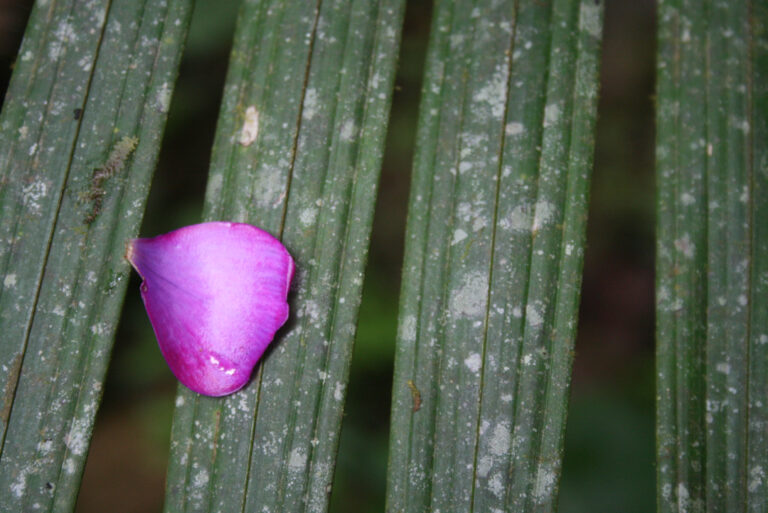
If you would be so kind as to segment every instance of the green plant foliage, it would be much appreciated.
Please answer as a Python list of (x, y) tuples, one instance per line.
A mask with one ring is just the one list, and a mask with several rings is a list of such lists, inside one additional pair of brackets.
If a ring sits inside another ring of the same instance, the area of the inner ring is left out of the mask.
[(261, 363), (251, 383), (237, 394), (222, 398), (202, 397), (180, 386), (176, 402), (166, 494), (166, 511), (325, 511), (332, 480), (344, 398), (393, 82), (403, 8), (401, 0), (375, 2), (344, 0), (318, 3), (245, 0), (239, 18), (215, 141), (206, 199), (204, 219), (252, 222), (279, 236), (297, 261), (297, 275), (289, 302), (293, 313)]
[(768, 96), (768, 3), (763, 0), (732, 2), (661, 0), (659, 6), (657, 141), (657, 455), (658, 511), (764, 511), (768, 500), (767, 456), (768, 452), (768, 311), (764, 305), (768, 294)]
[(70, 511), (74, 506), (125, 288), (127, 265), (123, 260), (124, 242), (137, 232), (157, 155), (191, 8), (189, 0), (163, 2), (40, 0), (32, 13), (0, 119), (0, 322), (0, 389), (4, 395), (0, 413), (0, 504), (3, 511)]
[(557, 0), (553, 2), (438, 2), (434, 16), (423, 94), (409, 212), (393, 394), (387, 511), (550, 511), (555, 509), (580, 286), (589, 178), (592, 161), (602, 9), (600, 2)]

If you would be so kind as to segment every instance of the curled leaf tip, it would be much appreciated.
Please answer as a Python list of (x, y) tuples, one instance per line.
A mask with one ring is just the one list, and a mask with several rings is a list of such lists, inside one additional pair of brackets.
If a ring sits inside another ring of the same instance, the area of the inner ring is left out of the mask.
[(253, 369), (278, 330), (288, 319), (287, 297), (294, 270), (293, 260), (283, 245), (267, 232), (246, 223), (210, 222), (185, 227), (153, 238), (132, 239), (127, 244), (125, 256), (142, 278), (141, 294), (161, 351), (174, 375), (191, 390), (208, 396), (223, 396), (237, 391), (249, 381)]

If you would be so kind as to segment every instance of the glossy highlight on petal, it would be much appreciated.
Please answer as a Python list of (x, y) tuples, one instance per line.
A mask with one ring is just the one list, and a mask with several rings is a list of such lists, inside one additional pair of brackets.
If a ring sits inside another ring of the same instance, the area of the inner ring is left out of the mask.
[(185, 227), (153, 238), (131, 239), (127, 245), (126, 258), (142, 277), (141, 294), (161, 351), (175, 376), (191, 390), (208, 396), (222, 396), (237, 391), (249, 381), (252, 370), (280, 327), (287, 321), (289, 310), (286, 299), (294, 272), (294, 262), (285, 247), (269, 233), (249, 224), (224, 222), (210, 222)]

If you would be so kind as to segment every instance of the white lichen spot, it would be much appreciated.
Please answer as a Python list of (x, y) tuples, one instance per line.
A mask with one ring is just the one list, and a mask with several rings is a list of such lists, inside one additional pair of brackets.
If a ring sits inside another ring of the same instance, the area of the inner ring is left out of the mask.
[(300, 448), (295, 448), (291, 453), (288, 465), (291, 471), (298, 472), (304, 469), (306, 463), (307, 457), (306, 453)]
[(62, 21), (57, 27), (54, 33), (54, 37), (50, 43), (48, 53), (50, 61), (56, 61), (62, 54), (65, 45), (69, 43), (73, 43), (77, 41), (77, 37), (73, 25), (66, 21)]
[(66, 473), (71, 475), (75, 473), (76, 469), (76, 465), (75, 461), (71, 458), (69, 458), (64, 462), (63, 467)]
[(496, 472), (491, 478), (488, 484), (488, 488), (496, 497), (501, 498), (504, 492), (504, 485), (503, 480), (500, 474)]
[(248, 403), (246, 394), (239, 394), (239, 400), (237, 405), (237, 409), (242, 412), (247, 413), (249, 413), (251, 410)]
[(539, 200), (536, 204), (532, 230), (535, 234), (544, 226), (552, 221), (555, 215), (555, 208), (553, 204), (545, 200)]
[(29, 146), (28, 153), (29, 156), (33, 156), (36, 153), (37, 149), (38, 146), (36, 142)]
[(89, 73), (91, 70), (93, 63), (93, 61), (90, 55), (85, 55), (77, 63), (83, 72)]
[(542, 465), (538, 467), (534, 489), (534, 495), (537, 500), (543, 500), (550, 496), (554, 488), (556, 480), (556, 474), (548, 465)]
[(691, 194), (687, 192), (685, 192), (680, 195), (680, 200), (681, 204), (685, 206), (689, 206), (695, 203), (695, 197)]
[(565, 252), (566, 256), (571, 256), (573, 252), (574, 248), (574, 245), (570, 243), (567, 243), (565, 247)]
[(43, 180), (37, 180), (22, 187), (22, 204), (35, 214), (41, 210), (40, 200), (47, 196), (48, 186)]
[(249, 106), (246, 110), (245, 117), (238, 141), (238, 143), (244, 146), (249, 146), (255, 141), (258, 136), (259, 126), (259, 113), (255, 106)]
[(93, 335), (100, 336), (106, 334), (108, 330), (107, 324), (103, 322), (99, 323), (97, 323), (91, 326), (90, 330)]
[(684, 482), (679, 482), (677, 489), (677, 498), (679, 507), (679, 511), (684, 512), (688, 510), (690, 499), (689, 493), (686, 486)]
[(466, 37), (462, 34), (453, 34), (449, 37), (449, 41), (451, 50), (455, 50), (459, 48), (463, 43)]
[(761, 465), (756, 465), (750, 469), (749, 474), (748, 492), (753, 493), (758, 491), (764, 484), (766, 480), (766, 473)]
[(28, 50), (22, 55), (21, 60), (22, 62), (26, 62), (32, 59), (33, 55), (33, 53), (29, 50)]
[(485, 311), (485, 304), (487, 299), (488, 285), (485, 274), (478, 272), (472, 272), (465, 275), (463, 279), (462, 284), (452, 295), (450, 299), (450, 309), (454, 316), (477, 316), (482, 315)]
[(508, 403), (512, 401), (513, 397), (511, 394), (505, 394), (500, 397), (500, 398), (502, 402)]
[(65, 437), (64, 441), (66, 446), (73, 455), (83, 455), (88, 445), (88, 422), (84, 419), (75, 419), (69, 432)]
[(747, 306), (748, 302), (748, 299), (746, 295), (742, 294), (737, 299), (738, 302), (740, 306)]
[(718, 401), (711, 399), (707, 399), (705, 403), (705, 407), (707, 412), (711, 414), (720, 412), (724, 404)]
[(11, 484), (10, 489), (13, 494), (18, 498), (22, 498), (26, 490), (27, 480), (27, 469), (22, 469), (24, 470), (20, 471), (15, 481)]
[(476, 203), (468, 202), (460, 202), (456, 211), (458, 219), (463, 223), (468, 224), (479, 217), (485, 217), (486, 215), (482, 205), (483, 202)]
[(520, 122), (514, 121), (509, 123), (505, 127), (505, 131), (506, 135), (511, 136), (518, 135), (524, 132), (524, 125)]
[(505, 422), (501, 422), (495, 426), (490, 442), (490, 452), (496, 456), (503, 456), (509, 452), (511, 439), (510, 438), (510, 429), (509, 424)]
[(319, 306), (317, 302), (313, 300), (308, 300), (305, 304), (304, 314), (308, 316), (311, 322), (315, 323), (319, 320), (321, 312)]
[(472, 372), (477, 373), (481, 369), (482, 363), (481, 355), (478, 353), (471, 353), (464, 361), (465, 366)]
[(465, 239), (467, 238), (467, 234), (464, 230), (460, 229), (456, 229), (453, 234), (453, 238), (450, 245), (454, 245), (459, 243)]
[(488, 82), (481, 88), (475, 94), (473, 98), (475, 102), (487, 104), (493, 117), (499, 118), (503, 116), (506, 102), (507, 76), (507, 72), (506, 67), (499, 66), (494, 74)]
[(476, 470), (479, 477), (483, 478), (487, 477), (488, 473), (489, 473), (493, 463), (493, 459), (489, 456), (483, 456), (479, 458)]
[(340, 135), (341, 139), (345, 141), (352, 141), (357, 131), (357, 128), (354, 120), (348, 120), (343, 123), (341, 128)]
[(601, 28), (600, 5), (589, 2), (582, 2), (581, 4), (579, 25), (581, 30), (585, 31), (596, 38), (600, 38)]
[(511, 230), (515, 232), (522, 232), (530, 230), (532, 221), (531, 210), (528, 205), (518, 205), (513, 209), (511, 213), (500, 221), (500, 227), (503, 229)]
[(304, 227), (308, 227), (313, 225), (315, 221), (318, 211), (316, 207), (310, 206), (305, 208), (300, 212), (299, 217), (299, 221)]
[(745, 135), (749, 134), (751, 128), (750, 125), (749, 121), (745, 119), (740, 122), (736, 124), (736, 128), (741, 130), (743, 131)]
[(307, 120), (310, 120), (317, 114), (318, 110), (318, 95), (316, 89), (312, 88), (307, 88), (303, 104), (302, 117)]
[(400, 331), (399, 338), (404, 341), (409, 342), (413, 342), (416, 338), (416, 317), (413, 315), (407, 315), (404, 319), (400, 325), (399, 330)]
[(534, 360), (534, 358), (532, 354), (528, 353), (523, 356), (522, 361), (523, 365), (528, 366), (532, 365)]
[(12, 273), (5, 276), (3, 282), (4, 288), (11, 288), (15, 287), (17, 283), (17, 279), (16, 274)]
[(183, 406), (185, 404), (185, 400), (184, 396), (180, 395), (176, 397), (175, 402), (175, 407), (179, 408)]
[(716, 366), (716, 370), (726, 375), (730, 373), (731, 368), (730, 364), (729, 364), (725, 362), (719, 362)]
[(193, 479), (193, 484), (192, 482), (194, 488), (199, 488), (203, 487), (208, 484), (209, 479), (209, 475), (206, 470), (202, 469), (197, 473)]
[(38, 442), (37, 447), (38, 451), (44, 455), (50, 453), (53, 448), (53, 441), (49, 439)]
[(171, 91), (169, 86), (167, 82), (163, 82), (160, 88), (157, 92), (155, 100), (155, 105), (158, 111), (166, 114), (169, 110), (171, 98)]
[(335, 385), (333, 395), (335, 400), (340, 402), (343, 398), (343, 394), (344, 386), (341, 382), (337, 382)]
[(533, 327), (537, 327), (543, 325), (543, 316), (541, 312), (532, 304), (528, 304), (526, 307), (526, 320), (529, 325)]
[(514, 306), (512, 310), (512, 314), (514, 318), (521, 318), (522, 316), (522, 308), (519, 306)]
[(555, 104), (550, 104), (545, 107), (545, 111), (544, 120), (543, 126), (546, 127), (550, 126), (558, 121), (560, 117), (560, 109), (559, 105)]
[(682, 237), (674, 241), (674, 247), (680, 252), (687, 258), (693, 258), (695, 249), (694, 243), (692, 242), (688, 233), (685, 233)]
[(256, 177), (254, 187), (254, 195), (259, 206), (263, 208), (274, 208), (280, 205), (285, 196), (285, 182), (284, 171), (291, 163), (287, 160), (282, 159), (273, 167), (267, 167)]

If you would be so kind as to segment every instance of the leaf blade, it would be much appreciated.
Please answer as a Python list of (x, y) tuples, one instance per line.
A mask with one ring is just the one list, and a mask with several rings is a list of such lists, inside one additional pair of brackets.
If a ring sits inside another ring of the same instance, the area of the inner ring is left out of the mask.
[(727, 5), (706, 2), (660, 2), (657, 135), (658, 228), (657, 235), (657, 500), (659, 512), (695, 507), (717, 510), (760, 510), (766, 502), (766, 479), (760, 462), (765, 457), (765, 439), (756, 432), (764, 430), (765, 348), (759, 341), (767, 326), (760, 304), (766, 247), (757, 236), (764, 228), (765, 199), (759, 195), (765, 182), (764, 145), (766, 117), (765, 90), (758, 78), (765, 74), (765, 1)]
[[(5, 283), (14, 281), (14, 291), (23, 291), (9, 310), (8, 286), (0, 298), (4, 312), (0, 319), (2, 354), (12, 356), (18, 364), (0, 374), (5, 395), (0, 463), (0, 501), (8, 508), (23, 510), (35, 503), (59, 510), (73, 510), (124, 290), (127, 267), (122, 258), (124, 240), (137, 233), (166, 115), (167, 105), (188, 21), (189, 3), (185, 0), (143, 10), (143, 4), (131, 2), (103, 2), (88, 6), (73, 2), (55, 2), (35, 7), (0, 121), (3, 133), (1, 150), (3, 236), (15, 242), (1, 256)], [(102, 170), (117, 145), (135, 135), (140, 139), (135, 147), (130, 140), (122, 152), (114, 153), (114, 175), (99, 184), (98, 209), (94, 200), (94, 166)], [(19, 153), (17, 144), (35, 133), (34, 151)], [(122, 48), (144, 44), (134, 57)]]
[[(595, 112), (601, 7), (591, 3), (555, 2), (552, 8), (534, 3), (515, 6), (512, 2), (504, 5), (459, 3), (438, 5), (432, 32), (410, 202), (393, 395), (387, 509), (393, 511), (421, 511), (426, 509), (507, 510), (524, 511), (552, 508), (557, 489), (580, 277)], [(418, 386), (422, 404), (416, 410), (408, 382)], [(454, 95), (463, 101), (463, 115), (446, 99)]]
[[(280, 236), (297, 262), (297, 290), (291, 300), (292, 317), (245, 390), (219, 401), (196, 396), (181, 388), (174, 422), (166, 504), (167, 511), (236, 510), (266, 507), (276, 511), (325, 511), (331, 484), (349, 362), (359, 302), (398, 45), (402, 7), (400, 0), (375, 3), (342, 1), (307, 6), (302, 2), (265, 4), (245, 2), (240, 18), (215, 142), (205, 210), (205, 219), (237, 219), (255, 223)], [(259, 135), (249, 146), (234, 144), (249, 107), (259, 112)]]

